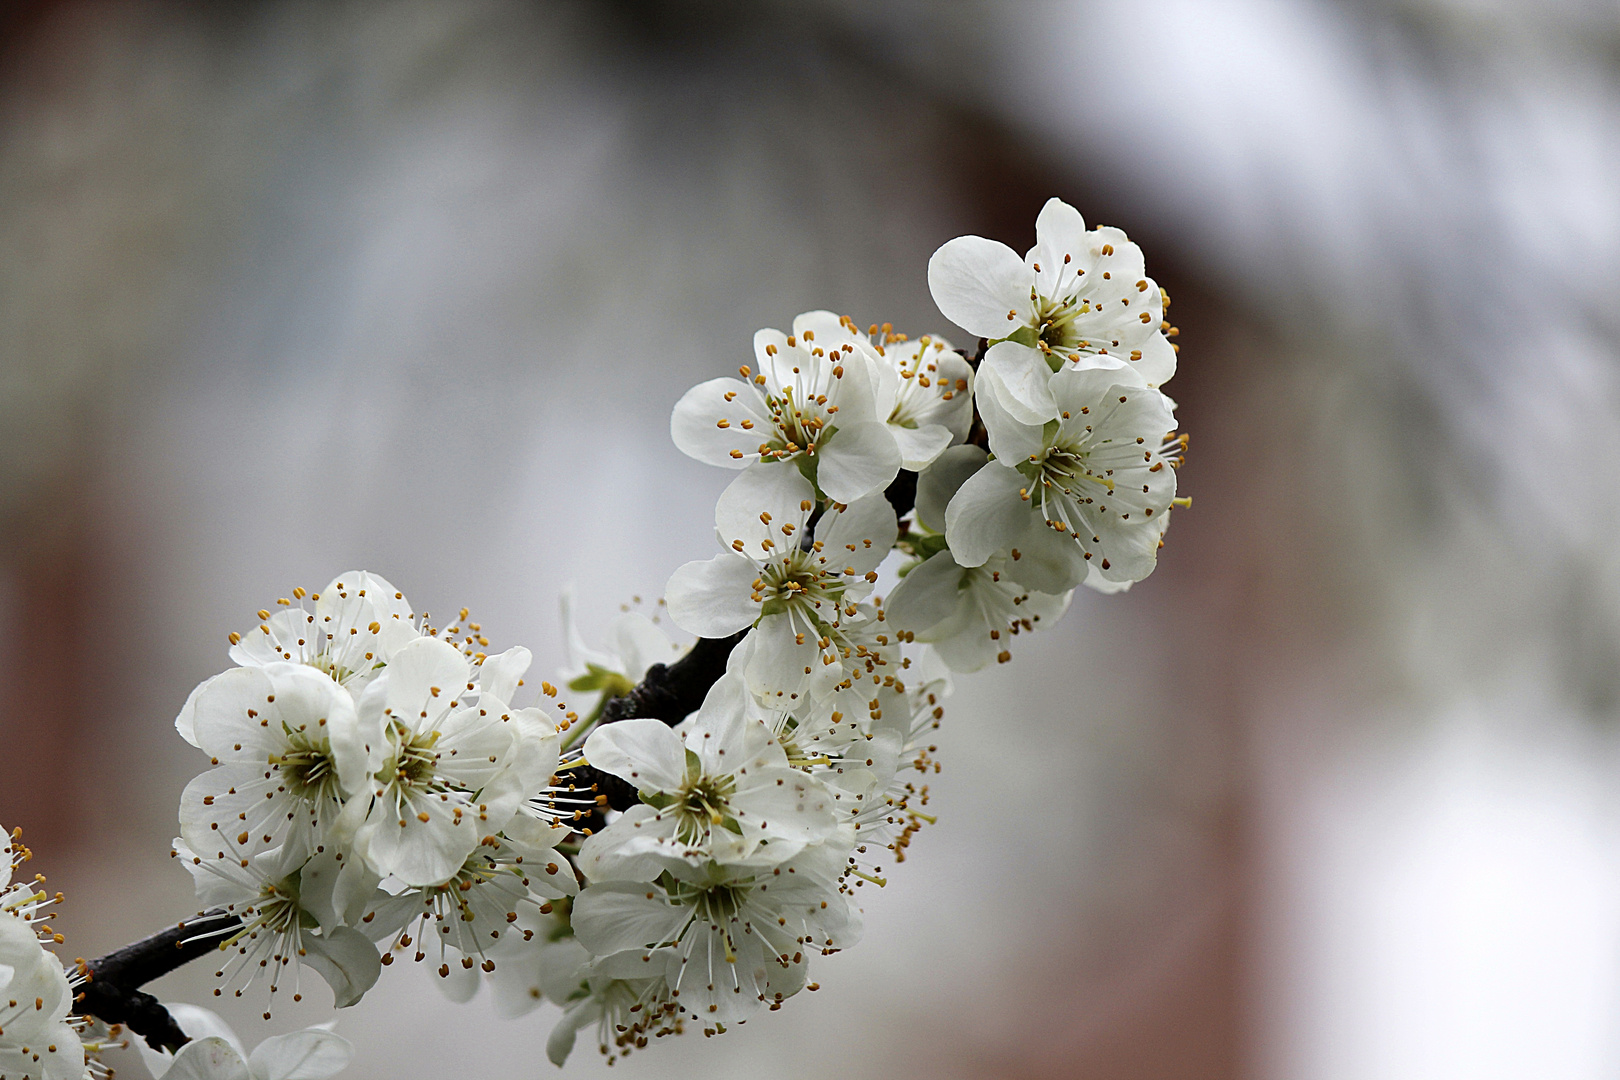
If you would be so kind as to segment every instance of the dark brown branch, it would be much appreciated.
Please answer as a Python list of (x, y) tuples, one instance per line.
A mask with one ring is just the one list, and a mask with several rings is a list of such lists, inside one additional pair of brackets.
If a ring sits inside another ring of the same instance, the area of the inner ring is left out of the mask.
[(187, 1039), (162, 1004), (152, 995), (139, 991), (139, 987), (197, 958), (217, 951), (221, 937), (242, 925), (237, 916), (213, 910), (88, 962), (84, 967), (86, 980), (77, 997), (77, 1013), (93, 1016), (109, 1024), (123, 1024), (158, 1049), (177, 1050)]

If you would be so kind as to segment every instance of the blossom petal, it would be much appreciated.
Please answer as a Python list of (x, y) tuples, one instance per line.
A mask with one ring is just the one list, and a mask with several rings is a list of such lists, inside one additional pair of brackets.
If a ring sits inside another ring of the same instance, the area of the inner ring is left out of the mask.
[(723, 553), (709, 560), (688, 562), (677, 569), (666, 586), (667, 607), (672, 620), (683, 630), (701, 637), (724, 637), (750, 626), (759, 616), (760, 604), (752, 599), (758, 568), (752, 560), (736, 554)]
[(951, 443), (956, 436), (951, 429), (941, 424), (929, 424), (910, 429), (889, 424), (889, 429), (900, 452), (902, 468), (919, 472), (933, 462)]
[(586, 760), (594, 767), (613, 774), (643, 790), (676, 790), (684, 781), (686, 765), (685, 751), (681, 738), (660, 719), (634, 718), (603, 725), (592, 733), (585, 743)]
[(1004, 407), (1006, 397), (993, 376), (988, 376), (981, 381), (982, 391), (978, 398), (979, 411), (985, 425), (991, 450), (997, 459), (1010, 466), (1039, 453), (1044, 447), (1044, 428), (1046, 421), (1032, 422), (1021, 419)]
[(636, 882), (606, 882), (591, 885), (575, 900), (571, 920), (577, 938), (593, 955), (602, 956), (633, 949), (645, 949), (673, 940), (688, 916), (686, 909), (660, 899), (662, 894), (649, 885)]
[[(716, 503), (715, 520), (722, 545), (756, 560), (768, 558), (772, 551), (797, 543), (796, 532), (809, 515), (806, 505), (814, 506), (815, 490), (794, 464), (761, 463), (750, 467), (735, 478), (722, 493)], [(781, 529), (784, 525), (790, 528), (785, 534)]]
[(308, 1029), (268, 1038), (256, 1047), (248, 1060), (255, 1080), (326, 1080), (344, 1069), (353, 1058), (354, 1048), (350, 1042), (332, 1032), (316, 1028)]
[(970, 444), (947, 448), (925, 471), (919, 474), (915, 501), (916, 521), (937, 533), (943, 533), (945, 526), (946, 509), (951, 499), (966, 480), (984, 466), (988, 456), (982, 448)]
[(885, 606), (888, 621), (898, 628), (922, 635), (956, 615), (965, 595), (960, 587), (965, 572), (948, 551), (941, 551), (911, 569), (889, 597)]
[(954, 238), (940, 247), (929, 260), (928, 283), (934, 302), (945, 317), (977, 336), (993, 339), (1005, 337), (1023, 324), (1019, 317), (1009, 318), (1009, 312), (1026, 313), (1029, 307), (1034, 274), (1011, 248), (999, 242), (972, 235)]
[[(676, 404), (671, 417), (671, 436), (676, 446), (690, 457), (708, 464), (740, 469), (758, 458), (758, 446), (772, 429), (771, 420), (761, 407), (759, 394), (753, 387), (735, 378), (726, 377), (707, 381), (689, 389)], [(746, 429), (742, 423), (745, 419), (752, 425)]]
[(223, 1039), (216, 1036), (210, 1036), (187, 1043), (180, 1050), (163, 1074), (163, 1080), (252, 1080), (247, 1063), (237, 1051)]
[(837, 567), (853, 569), (854, 575), (862, 575), (876, 568), (892, 547), (898, 534), (897, 519), (892, 505), (880, 491), (853, 501), (843, 510), (824, 514), (815, 531), (815, 539), (824, 543), (824, 556), (828, 563)]
[(355, 1004), (376, 982), (381, 970), (380, 955), (371, 941), (354, 929), (342, 927), (318, 936), (309, 935), (303, 938), (306, 953), (299, 958), (323, 977), (333, 991), (335, 1008), (343, 1008)]
[(982, 402), (986, 385), (995, 392), (1003, 408), (1020, 422), (1038, 426), (1058, 416), (1058, 407), (1048, 388), (1051, 372), (1046, 360), (1038, 350), (1013, 342), (1001, 342), (989, 348), (979, 369), (980, 388), (979, 395)]
[(827, 496), (835, 501), (847, 503), (883, 489), (894, 480), (902, 464), (902, 454), (888, 425), (877, 421), (863, 421), (850, 424), (840, 424), (837, 430), (817, 452), (819, 462), (816, 475), (818, 485)]
[(1091, 259), (1086, 258), (1091, 248), (1084, 219), (1078, 210), (1054, 196), (1043, 207), (1036, 220), (1036, 245), (1026, 254), (1026, 261), (1032, 269), (1038, 264), (1036, 287), (1045, 296), (1058, 296), (1062, 284), (1072, 282), (1075, 277), (1074, 260), (1085, 260), (1080, 269), (1089, 269)]
[(421, 637), (404, 646), (389, 665), (386, 703), (395, 719), (421, 731), (432, 730), (449, 711), (458, 695), (464, 692), (469, 681), (470, 663), (454, 646), (439, 638)]
[(979, 566), (997, 552), (1004, 552), (1027, 533), (1033, 512), (1021, 493), (1029, 483), (1019, 472), (997, 460), (988, 464), (967, 480), (958, 491), (946, 510), (946, 538), (956, 561), (963, 566)]
[(518, 684), (532, 663), (532, 654), (527, 648), (516, 646), (499, 654), (487, 657), (478, 668), (479, 683), (482, 690), (504, 701), (511, 701), (517, 689)]

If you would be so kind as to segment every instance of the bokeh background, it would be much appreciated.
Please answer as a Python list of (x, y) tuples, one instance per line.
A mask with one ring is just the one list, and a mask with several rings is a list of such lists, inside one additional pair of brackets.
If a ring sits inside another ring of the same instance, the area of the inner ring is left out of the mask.
[[(196, 909), (187, 876), (167, 858), (179, 790), (202, 764), (170, 724), (191, 686), (224, 665), (225, 636), (270, 600), (358, 566), (384, 573), (429, 611), (473, 607), (497, 644), (526, 643), (546, 669), (562, 660), (557, 596), (571, 582), (589, 637), (635, 596), (652, 606), (672, 568), (712, 550), (712, 501), (729, 478), (674, 451), (666, 418), (683, 389), (747, 360), (751, 332), (817, 306), (949, 336), (925, 289), (925, 259), (946, 238), (973, 231), (1025, 248), (1049, 194), (1130, 232), (1173, 299), (1183, 364), (1172, 388), (1193, 441), (1180, 512), (1156, 575), (1123, 597), (1081, 596), (1055, 631), (1020, 642), (1013, 663), (962, 681), (941, 735), (940, 820), (868, 909), (867, 941), (817, 967), (821, 989), (714, 1041), (691, 1035), (614, 1066), (630, 1076), (1350, 1080), (1620, 1076), (1620, 158), (1620, 6), (1612, 0), (666, 0), (244, 4), (35, 2), (0, 6), (0, 821), (22, 827), (67, 904), (68, 954), (95, 955)], [(347, 1077), (542, 1076), (550, 1010), (513, 1023), (440, 998), (427, 971), (395, 970), (339, 1026), (361, 1051)], [(326, 1018), (319, 991), (266, 1025), (253, 1001), (224, 1006), (249, 1038)], [(167, 998), (205, 1002), (210, 982), (199, 967), (156, 984)], [(595, 1076), (605, 1068), (584, 1040), (566, 1073)]]

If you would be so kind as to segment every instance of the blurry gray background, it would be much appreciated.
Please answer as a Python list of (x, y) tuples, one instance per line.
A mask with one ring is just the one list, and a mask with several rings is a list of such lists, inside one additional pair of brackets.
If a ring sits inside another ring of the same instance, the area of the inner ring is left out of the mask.
[[(202, 763), (169, 724), (191, 686), (225, 664), (225, 636), (271, 600), (358, 566), (382, 572), (432, 612), (472, 606), (497, 644), (526, 643), (546, 671), (561, 662), (557, 593), (573, 582), (589, 636), (636, 594), (652, 601), (675, 565), (711, 552), (713, 500), (730, 476), (682, 458), (667, 440), (668, 410), (685, 387), (748, 361), (751, 332), (817, 306), (967, 341), (932, 312), (923, 268), (938, 243), (971, 231), (1027, 247), (1041, 201), (1054, 193), (1141, 242), (1181, 329), (1180, 417), (1194, 444), (1159, 573), (1123, 597), (1083, 596), (1055, 632), (1019, 642), (1013, 664), (962, 681), (942, 732), (937, 825), (867, 906), (867, 941), (817, 966), (821, 989), (714, 1041), (693, 1034), (615, 1066), (634, 1077), (1593, 1078), (1620, 1075), (1620, 405), (1620, 6), (1612, 0), (1176, 0), (576, 3), (9, 3), (0, 12), (0, 822), (23, 827), (53, 885), (67, 889), (68, 955), (94, 955), (195, 910), (187, 876), (166, 858), (179, 791)], [(350, 1077), (543, 1076), (548, 1011), (513, 1023), (441, 1000), (427, 971), (395, 969), (339, 1027), (361, 1050)], [(326, 1016), (322, 989), (266, 1025), (257, 1000), (229, 1003), (249, 1040)], [(200, 966), (157, 984), (163, 996), (209, 1003)], [(584, 1039), (567, 1073), (603, 1071)]]

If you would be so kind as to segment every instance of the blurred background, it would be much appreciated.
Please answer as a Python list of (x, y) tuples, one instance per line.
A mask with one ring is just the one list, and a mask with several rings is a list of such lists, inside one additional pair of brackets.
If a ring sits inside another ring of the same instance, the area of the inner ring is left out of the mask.
[[(588, 638), (636, 595), (651, 604), (674, 566), (712, 551), (712, 502), (729, 478), (674, 451), (667, 414), (684, 388), (747, 361), (752, 331), (818, 306), (968, 342), (933, 311), (923, 270), (944, 239), (974, 231), (1025, 249), (1049, 194), (1131, 234), (1172, 296), (1183, 352), (1173, 391), (1194, 443), (1160, 571), (1123, 597), (1080, 596), (1060, 628), (1018, 644), (1013, 663), (961, 681), (941, 735), (940, 820), (867, 908), (866, 942), (817, 966), (821, 989), (714, 1041), (692, 1034), (614, 1067), (641, 1077), (1585, 1078), (1620, 1076), (1620, 263), (1620, 5), (1613, 0), (889, 0), (555, 0), (549, 3), (8, 3), (0, 11), (0, 822), (21, 826), (67, 906), (68, 955), (96, 955), (195, 910), (188, 877), (166, 857), (180, 788), (204, 764), (170, 726), (186, 695), (270, 600), (360, 566), (385, 574), (427, 611), (473, 607), (497, 646), (528, 644), (544, 673), (562, 662), (557, 595), (572, 582)], [(346, 1077), (549, 1076), (542, 1045), (554, 1011), (504, 1023), (483, 1003), (447, 1006), (424, 971), (395, 969), (339, 1026), (360, 1050)], [(254, 999), (227, 1013), (249, 1039), (327, 1018), (324, 990), (266, 1025)], [(155, 985), (170, 1000), (212, 1001), (198, 966)], [(584, 1038), (566, 1073), (604, 1070)]]

